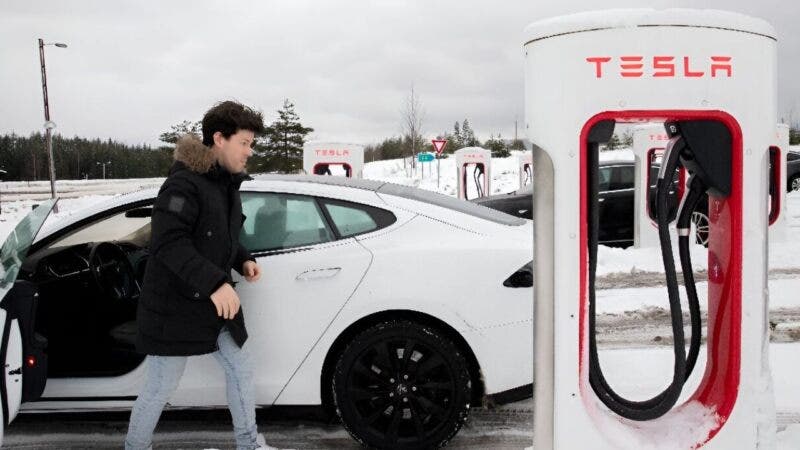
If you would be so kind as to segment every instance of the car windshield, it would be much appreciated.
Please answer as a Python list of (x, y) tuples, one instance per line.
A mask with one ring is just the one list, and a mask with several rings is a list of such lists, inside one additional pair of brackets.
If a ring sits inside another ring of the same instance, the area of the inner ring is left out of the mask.
[(36, 235), (54, 206), (57, 200), (48, 200), (37, 207), (21, 220), (8, 236), (0, 250), (0, 299), (2, 299), (13, 286), (21, 266)]
[(150, 215), (137, 215), (124, 211), (119, 213), (109, 216), (77, 229), (73, 232), (67, 234), (51, 244), (48, 248), (57, 248), (92, 242), (115, 241), (131, 242), (140, 246), (146, 246), (149, 241), (151, 220)]

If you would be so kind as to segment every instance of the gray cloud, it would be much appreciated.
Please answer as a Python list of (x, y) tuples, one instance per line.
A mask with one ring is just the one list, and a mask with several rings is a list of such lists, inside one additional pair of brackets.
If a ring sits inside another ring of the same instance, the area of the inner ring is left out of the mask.
[[(534, 1), (350, 1), (320, 2), (283, 0), (226, 2), (218, 1), (4, 1), (0, 9), (0, 79), (4, 98), (0, 105), (0, 132), (28, 133), (41, 128), (43, 118), (36, 38), (69, 43), (69, 49), (46, 48), (52, 116), (62, 134), (118, 139), (131, 143), (157, 144), (158, 134), (183, 119), (197, 119), (213, 102), (231, 97), (262, 109), (271, 121), (285, 96), (292, 100), (305, 123), (315, 128), (314, 138), (369, 143), (400, 132), (400, 108), (413, 82), (426, 111), (425, 130), (429, 136), (452, 128), (453, 122), (467, 116), (481, 139), (498, 132), (507, 137), (513, 135), (514, 118), (523, 119), (523, 28), (532, 21), (547, 17), (598, 8), (592, 0)], [(779, 34), (779, 116), (800, 120), (800, 62), (800, 33), (795, 32), (800, 5), (786, 1), (608, 1), (602, 7), (682, 7), (727, 9), (761, 17), (772, 23)]]

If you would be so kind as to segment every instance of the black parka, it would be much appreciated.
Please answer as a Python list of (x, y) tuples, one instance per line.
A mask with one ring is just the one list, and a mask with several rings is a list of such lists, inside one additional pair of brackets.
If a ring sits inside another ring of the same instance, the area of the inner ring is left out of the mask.
[(243, 262), (254, 259), (239, 242), (239, 235), (244, 219), (239, 191), (242, 182), (249, 177), (245, 174), (231, 174), (214, 162), (211, 150), (192, 134), (179, 139), (174, 153), (175, 161), (156, 199), (152, 212), (150, 253), (145, 272), (137, 314), (138, 329), (137, 350), (144, 354), (170, 356), (185, 356), (209, 353), (217, 350), (217, 338), (223, 326), (227, 324), (235, 341), (242, 347), (247, 338), (242, 309), (233, 319), (226, 320), (218, 316), (210, 295), (225, 282), (231, 282), (231, 268), (241, 273)]

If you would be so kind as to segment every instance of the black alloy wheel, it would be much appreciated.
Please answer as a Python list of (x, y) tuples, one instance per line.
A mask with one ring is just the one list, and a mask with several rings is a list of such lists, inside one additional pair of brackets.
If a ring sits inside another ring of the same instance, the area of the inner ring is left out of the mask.
[(800, 176), (794, 176), (788, 183), (788, 192), (795, 192), (800, 191)]
[(348, 432), (363, 445), (373, 448), (388, 449), (426, 449), (443, 447), (453, 437), (467, 420), (471, 395), (471, 383), (466, 361), (457, 346), (437, 329), (404, 320), (382, 322), (358, 334), (343, 351), (335, 367), (332, 384), (337, 413)]

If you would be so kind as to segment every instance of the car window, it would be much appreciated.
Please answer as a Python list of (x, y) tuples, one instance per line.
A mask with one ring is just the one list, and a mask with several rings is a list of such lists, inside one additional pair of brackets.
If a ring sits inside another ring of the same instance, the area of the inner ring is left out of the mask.
[(0, 301), (11, 290), (33, 241), (55, 204), (57, 200), (47, 200), (34, 209), (21, 220), (6, 238), (0, 249)]
[(313, 197), (289, 194), (267, 193), (242, 193), (242, 206), (246, 219), (240, 235), (240, 242), (251, 252), (282, 249), (310, 245), (332, 241), (334, 237)]
[(604, 191), (608, 191), (610, 186), (611, 178), (612, 171), (610, 167), (601, 167), (598, 172), (599, 172), (599, 190), (600, 192)]
[(787, 160), (790, 161), (795, 161), (799, 159), (800, 159), (800, 154), (792, 152), (787, 152)]
[(351, 207), (332, 204), (326, 204), (325, 206), (330, 216), (340, 235), (344, 237), (368, 232), (377, 229), (377, 224), (367, 212), (363, 210)]
[(635, 169), (633, 165), (626, 165), (622, 166), (612, 166), (611, 181), (609, 185), (609, 190), (615, 190), (632, 189), (634, 186)]
[(322, 198), (320, 199), (332, 222), (340, 237), (348, 237), (373, 231), (386, 227), (396, 222), (396, 216), (390, 211), (372, 206), (338, 200)]
[(649, 184), (650, 188), (654, 188), (657, 186), (658, 176), (660, 168), (660, 166), (651, 166), (649, 174)]

